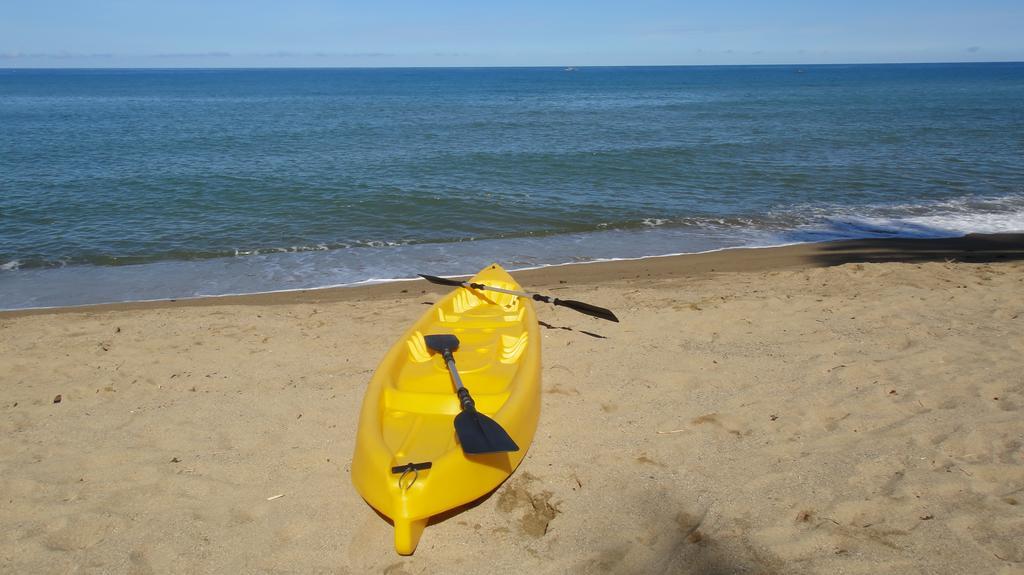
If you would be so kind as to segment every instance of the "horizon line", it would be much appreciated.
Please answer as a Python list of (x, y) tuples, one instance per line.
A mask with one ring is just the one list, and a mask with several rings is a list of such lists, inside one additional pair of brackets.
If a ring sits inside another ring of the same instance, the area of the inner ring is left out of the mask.
[(965, 61), (896, 61), (886, 62), (780, 63), (671, 64), (592, 64), (500, 65), (435, 66), (437, 65), (351, 66), (101, 66), (0, 66), (0, 70), (8, 71), (27, 70), (37, 71), (52, 70), (89, 70), (93, 71), (114, 70), (290, 70), (375, 70), (398, 69), (549, 69), (614, 68), (699, 68), (724, 67), (792, 67), (867, 66), (932, 65), (949, 65), (958, 64), (969, 65), (1024, 64), (1024, 60), (991, 60), (981, 61), (967, 60)]

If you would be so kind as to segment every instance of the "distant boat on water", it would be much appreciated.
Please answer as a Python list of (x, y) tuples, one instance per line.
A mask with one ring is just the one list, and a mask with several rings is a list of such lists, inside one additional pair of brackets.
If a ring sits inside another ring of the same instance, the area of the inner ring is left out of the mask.
[(566, 72), (573, 72), (577, 71), (577, 68), (575, 67), (567, 67), (563, 70)]

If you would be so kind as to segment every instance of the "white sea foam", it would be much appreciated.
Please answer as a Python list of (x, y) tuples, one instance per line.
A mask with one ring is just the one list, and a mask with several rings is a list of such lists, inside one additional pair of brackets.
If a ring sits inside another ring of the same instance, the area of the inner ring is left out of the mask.
[(959, 198), (941, 201), (882, 206), (870, 206), (858, 209), (848, 208), (816, 208), (818, 221), (798, 226), (794, 233), (816, 236), (812, 239), (831, 239), (877, 237), (929, 238), (958, 236), (970, 233), (991, 233), (1024, 232), (1024, 195), (1008, 195), (988, 198)]
[(671, 220), (663, 218), (645, 218), (642, 220), (642, 224), (649, 227), (657, 227), (662, 226), (666, 224), (671, 223)]
[(762, 247), (839, 239), (885, 237), (947, 237), (973, 233), (1024, 231), (1024, 194), (999, 198), (967, 199), (895, 206), (840, 207), (819, 206), (756, 218), (674, 218), (670, 224), (667, 219), (651, 218), (649, 224), (635, 229), (605, 229), (584, 233), (425, 244), (402, 242), (361, 242), (361, 247), (327, 249), (306, 247), (260, 253), (208, 260), (166, 261), (130, 266), (69, 266), (61, 268), (26, 269), (16, 260), (0, 265), (0, 270), (13, 272), (0, 275), (0, 309), (63, 306), (109, 302), (198, 297), (301, 290), (411, 278), (420, 272), (441, 275), (467, 275), (494, 261), (515, 269), (704, 252), (739, 247)]

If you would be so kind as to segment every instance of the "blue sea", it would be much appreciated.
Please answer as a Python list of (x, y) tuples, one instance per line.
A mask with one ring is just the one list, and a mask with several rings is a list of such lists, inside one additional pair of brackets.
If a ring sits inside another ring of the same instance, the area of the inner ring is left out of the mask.
[(971, 232), (1024, 231), (1024, 63), (983, 64), (577, 68), (164, 70), (0, 70), (0, 310), (314, 288), (415, 276), (471, 273), (494, 260), (510, 268), (848, 238), (956, 236)]

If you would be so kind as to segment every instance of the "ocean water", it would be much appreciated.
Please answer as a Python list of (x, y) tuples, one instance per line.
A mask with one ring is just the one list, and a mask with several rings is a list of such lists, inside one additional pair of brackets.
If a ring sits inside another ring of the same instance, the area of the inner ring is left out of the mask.
[(1024, 63), (999, 64), (601, 68), (221, 70), (0, 70), (0, 309), (301, 289), (431, 274), (470, 273), (495, 260), (510, 268), (857, 237), (940, 237), (971, 232), (1024, 231)]

